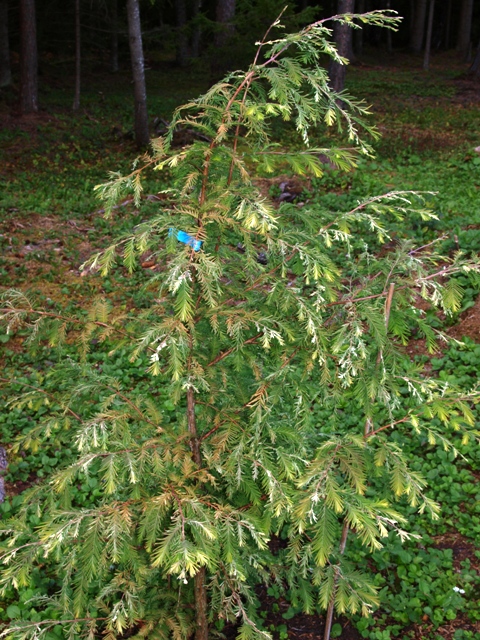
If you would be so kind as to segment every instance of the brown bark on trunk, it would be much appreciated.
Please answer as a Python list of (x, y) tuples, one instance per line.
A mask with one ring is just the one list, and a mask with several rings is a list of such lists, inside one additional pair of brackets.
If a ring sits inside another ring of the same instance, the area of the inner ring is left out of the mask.
[(195, 576), (194, 581), (195, 604), (196, 620), (195, 640), (208, 640), (208, 633), (207, 610), (208, 604), (207, 600), (206, 577), (206, 571), (205, 567), (202, 567)]
[(471, 32), (473, 9), (473, 0), (463, 0), (461, 8), (456, 49), (464, 55), (467, 55), (469, 49), (471, 37)]
[(452, 12), (452, 0), (448, 0), (447, 4), (445, 24), (444, 37), (444, 43), (445, 49), (449, 49), (450, 45), (451, 22)]
[(38, 62), (36, 28), (35, 0), (20, 0), (20, 110), (22, 114), (34, 113), (38, 111)]
[[(195, 610), (196, 614), (195, 619), (196, 629), (195, 636), (195, 640), (208, 640), (208, 625), (207, 612), (208, 606), (206, 576), (206, 567), (201, 567), (195, 576), (194, 581)], [(187, 421), (190, 438), (190, 446), (194, 462), (200, 467), (202, 464), (202, 458), (196, 424), (195, 407), (195, 391), (190, 387), (187, 391)]]
[(190, 387), (187, 391), (187, 420), (190, 437), (190, 445), (194, 462), (200, 467), (202, 464), (202, 460), (199, 441), (196, 427), (195, 406), (195, 397), (193, 388)]
[(8, 86), (11, 82), (11, 70), (9, 44), (8, 21), (8, 0), (0, 0), (0, 87)]
[(176, 59), (179, 66), (186, 66), (188, 59), (188, 40), (186, 31), (187, 19), (187, 13), (186, 0), (175, 0), (176, 21), (178, 34), (177, 37), (177, 42)]
[[(387, 51), (388, 53), (392, 53), (393, 51), (392, 36), (392, 30), (387, 28), (386, 33), (387, 47)], [(385, 5), (386, 3), (386, 7), (389, 11), (391, 8), (391, 0), (386, 0)]]
[(119, 68), (118, 57), (118, 0), (112, 0), (111, 7), (111, 19), (110, 23), (111, 35), (110, 55), (111, 67), (111, 71), (114, 73), (118, 72)]
[(480, 43), (479, 41), (474, 59), (469, 69), (469, 73), (475, 75), (480, 75)]
[(411, 42), (410, 47), (413, 52), (420, 53), (422, 49), (424, 38), (424, 33), (426, 16), (427, 6), (427, 0), (418, 0), (415, 5), (415, 9), (412, 33), (411, 34)]
[[(200, 50), (201, 28), (199, 23), (197, 22), (194, 26), (191, 43), (191, 54), (194, 59), (199, 57)], [(202, 0), (194, 0), (192, 18), (195, 21), (197, 21), (201, 10), (202, 4)]]
[(75, 0), (75, 85), (73, 105), (73, 110), (75, 111), (79, 109), (80, 105), (81, 71), (81, 37), (80, 14), (80, 0)]
[[(339, 55), (346, 58), (351, 58), (352, 38), (352, 29), (347, 24), (335, 23), (334, 30), (334, 38)], [(336, 92), (340, 92), (344, 89), (346, 70), (346, 66), (333, 61), (331, 61), (329, 68), (330, 87)], [(337, 14), (353, 13), (354, 9), (354, 0), (338, 0), (338, 5)]]
[(428, 22), (424, 56), (423, 67), (424, 71), (429, 69), (430, 56), (432, 35), (433, 25), (433, 18), (434, 12), (435, 0), (430, 0)]
[(216, 11), (216, 20), (218, 29), (215, 35), (214, 42), (216, 47), (222, 47), (226, 45), (234, 33), (235, 29), (234, 21), (236, 8), (236, 0), (217, 0)]
[[(354, 39), (354, 49), (356, 56), (361, 56), (363, 52), (363, 40), (364, 28), (355, 30), (353, 35)], [(358, 0), (356, 10), (359, 13), (363, 13), (366, 11), (366, 7), (365, 0)]]
[[(335, 575), (333, 590), (329, 603), (327, 611), (325, 624), (324, 635), (324, 640), (330, 640), (331, 629), (333, 620), (334, 609), (335, 601), (336, 589), (338, 581), (338, 568)], [(339, 552), (340, 556), (344, 556), (349, 529), (347, 522), (345, 521), (343, 526), (339, 548)]]
[(135, 139), (138, 147), (143, 148), (147, 146), (150, 140), (148, 122), (147, 102), (144, 63), (141, 28), (139, 4), (138, 0), (127, 0), (128, 29), (130, 50), (134, 88), (135, 110)]

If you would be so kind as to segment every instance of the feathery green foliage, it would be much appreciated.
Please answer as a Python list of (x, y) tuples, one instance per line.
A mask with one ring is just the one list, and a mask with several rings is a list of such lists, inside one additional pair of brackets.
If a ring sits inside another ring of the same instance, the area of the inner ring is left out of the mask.
[[(34, 338), (58, 343), (68, 335), (79, 338), (80, 358), (50, 373), (58, 378), (58, 395), (46, 420), (38, 424), (18, 446), (38, 446), (38, 434), (73, 422), (78, 459), (31, 491), (20, 514), (2, 526), (4, 541), (0, 554), (4, 567), (0, 581), (3, 589), (28, 585), (35, 567), (48, 565), (59, 577), (59, 591), (38, 602), (39, 621), (14, 624), (2, 634), (17, 638), (47, 638), (59, 623), (70, 638), (104, 633), (106, 637), (184, 638), (194, 633), (202, 640), (216, 619), (240, 620), (240, 638), (267, 638), (255, 615), (255, 582), (283, 581), (308, 612), (317, 606), (367, 614), (379, 603), (372, 581), (348, 560), (347, 533), (371, 551), (381, 547), (391, 530), (406, 539), (405, 520), (392, 504), (399, 499), (435, 517), (439, 508), (425, 494), (425, 481), (409, 468), (391, 433), (398, 428), (448, 448), (450, 432), (461, 430), (465, 439), (474, 436), (470, 403), (478, 398), (476, 389), (467, 397), (416, 369), (400, 349), (414, 332), (425, 336), (432, 351), (438, 338), (416, 302), (422, 297), (447, 313), (458, 311), (462, 290), (451, 274), (477, 274), (477, 262), (437, 256), (432, 246), (415, 249), (407, 240), (382, 253), (361, 240), (365, 228), (382, 243), (389, 239), (388, 219), (431, 218), (418, 193), (395, 192), (369, 198), (343, 214), (285, 203), (275, 209), (255, 184), (255, 172), (291, 169), (301, 175), (321, 176), (325, 157), (340, 167), (354, 167), (357, 153), (370, 153), (366, 107), (345, 95), (332, 93), (319, 59), (325, 53), (340, 62), (325, 20), (278, 39), (267, 33), (249, 70), (232, 73), (201, 97), (177, 110), (165, 139), (153, 141), (151, 153), (140, 159), (129, 176), (114, 175), (97, 189), (111, 215), (118, 198), (130, 189), (140, 206), (142, 171), (169, 171), (175, 183), (155, 215), (87, 263), (105, 274), (120, 261), (131, 272), (146, 251), (158, 265), (146, 287), (156, 293), (151, 307), (115, 315), (104, 301), (95, 301), (88, 318), (69, 318), (41, 309), (21, 291), (4, 295), (2, 317), (10, 331), (29, 326)], [(149, 391), (123, 387), (122, 382), (88, 366), (84, 357), (93, 339), (130, 347), (132, 359), (148, 354)], [(271, 143), (271, 125), (275, 119), (292, 120), (305, 147), (288, 153)], [(335, 125), (351, 147), (331, 149), (308, 148), (310, 128)], [(74, 486), (90, 478), (103, 489), (87, 507), (76, 502)], [(350, 22), (394, 26), (397, 19), (384, 12), (338, 18)], [(180, 150), (171, 147), (175, 128), (184, 125), (202, 135)], [(156, 401), (160, 385), (176, 406), (175, 420), (166, 421)], [(14, 404), (46, 402), (41, 390), (29, 390)], [(274, 535), (285, 541), (285, 549), (274, 554), (267, 545)], [(318, 421), (316, 408), (330, 409), (331, 421)], [(346, 416), (361, 414), (363, 418), (352, 427)], [(372, 488), (371, 480), (384, 485), (380, 496)]]

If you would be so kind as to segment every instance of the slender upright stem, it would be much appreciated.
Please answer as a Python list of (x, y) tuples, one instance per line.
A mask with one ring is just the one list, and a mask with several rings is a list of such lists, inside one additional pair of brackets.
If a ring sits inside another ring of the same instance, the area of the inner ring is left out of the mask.
[(392, 301), (395, 288), (395, 284), (394, 283), (390, 283), (390, 284), (385, 305), (385, 325), (387, 330), (388, 328), (389, 320), (390, 316)]
[(195, 620), (196, 624), (195, 640), (208, 640), (208, 631), (207, 610), (208, 604), (207, 600), (206, 577), (206, 567), (201, 567), (195, 576), (194, 581), (195, 608), (196, 616)]
[[(339, 572), (338, 566), (335, 570), (335, 574), (332, 594), (329, 603), (326, 616), (324, 634), (324, 640), (329, 640), (330, 636), (333, 619), (336, 587), (338, 582)], [(339, 548), (339, 553), (342, 557), (345, 551), (349, 528), (348, 523), (344, 521)]]
[[(201, 567), (195, 575), (194, 580), (195, 618), (196, 629), (195, 634), (195, 640), (208, 640), (208, 631), (207, 608), (208, 606), (206, 580), (206, 567)], [(187, 417), (188, 429), (190, 436), (190, 445), (194, 462), (200, 467), (202, 463), (202, 459), (196, 423), (195, 408), (195, 396), (194, 389), (190, 386), (187, 391)]]
[(428, 21), (424, 55), (423, 67), (424, 71), (429, 69), (430, 60), (431, 44), (433, 28), (433, 18), (434, 12), (435, 0), (430, 0)]
[[(385, 324), (387, 330), (388, 328), (391, 308), (395, 287), (395, 283), (390, 283), (388, 291), (386, 298), (385, 307)], [(372, 420), (369, 416), (365, 421), (364, 436), (365, 440), (369, 435), (373, 428), (373, 424)], [(383, 350), (379, 349), (376, 362), (376, 368), (379, 365), (383, 357)]]
[(21, 114), (28, 114), (38, 112), (38, 69), (37, 36), (35, 6), (35, 0), (20, 0), (20, 106)]
[(195, 397), (193, 388), (189, 387), (187, 391), (187, 417), (188, 429), (190, 436), (190, 447), (192, 451), (192, 457), (195, 463), (200, 467), (202, 463), (202, 460), (198, 435), (196, 426), (195, 405)]

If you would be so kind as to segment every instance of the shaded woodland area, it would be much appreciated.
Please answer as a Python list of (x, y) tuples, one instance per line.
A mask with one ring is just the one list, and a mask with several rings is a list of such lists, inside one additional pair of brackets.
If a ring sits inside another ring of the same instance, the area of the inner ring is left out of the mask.
[[(129, 0), (77, 0), (67, 4), (53, 0), (0, 0), (0, 87), (13, 87), (18, 98), (18, 109), (21, 114), (33, 113), (42, 107), (39, 94), (48, 82), (48, 68), (55, 66), (71, 78), (73, 110), (81, 105), (81, 88), (89, 77), (82, 78), (85, 70), (108, 69), (113, 73), (131, 65), (135, 98), (135, 134), (138, 146), (145, 146), (149, 139), (148, 111), (144, 72), (158, 64), (171, 64), (173, 74), (175, 66), (198, 65), (209, 66), (212, 82), (228, 70), (241, 67), (250, 57), (253, 46), (284, 7), (278, 0), (261, 1), (249, 0), (177, 0), (173, 2)], [(340, 54), (354, 62), (360, 60), (366, 45), (380, 58), (397, 50), (407, 50), (424, 55), (424, 68), (428, 68), (430, 52), (453, 49), (461, 56), (472, 61), (471, 71), (477, 74), (480, 63), (479, 29), (480, 5), (472, 0), (436, 2), (432, 0), (388, 0), (375, 2), (368, 0), (329, 0), (320, 6), (304, 0), (289, 5), (283, 19), (290, 29), (331, 15), (384, 9), (396, 11), (404, 19), (396, 32), (370, 26), (354, 32), (347, 26), (337, 25), (335, 35)], [(337, 91), (343, 89), (345, 66), (333, 65), (330, 70), (332, 85)]]
[(315, 640), (480, 640), (480, 120), (480, 2), (471, 0), (327, 0), (319, 7), (305, 0), (215, 0), (0, 0), (0, 640)]

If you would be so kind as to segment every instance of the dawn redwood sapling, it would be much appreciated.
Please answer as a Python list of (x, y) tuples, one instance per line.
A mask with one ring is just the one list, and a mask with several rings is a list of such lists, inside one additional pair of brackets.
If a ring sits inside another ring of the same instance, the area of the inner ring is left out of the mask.
[[(23, 291), (6, 292), (0, 313), (9, 330), (30, 326), (39, 340), (47, 334), (52, 344), (78, 332), (84, 359), (51, 370), (60, 391), (45, 421), (35, 426), (18, 446), (37, 446), (45, 434), (75, 423), (78, 460), (29, 492), (22, 512), (3, 526), (1, 585), (6, 589), (29, 586), (35, 567), (48, 563), (59, 579), (59, 590), (36, 603), (37, 619), (13, 622), (3, 634), (13, 638), (46, 637), (60, 623), (72, 636), (183, 638), (194, 634), (197, 640), (206, 640), (211, 626), (223, 620), (239, 621), (239, 638), (269, 637), (256, 616), (254, 586), (261, 581), (288, 585), (291, 597), (308, 613), (320, 608), (368, 614), (379, 603), (373, 581), (348, 559), (347, 534), (371, 550), (381, 547), (391, 530), (406, 538), (404, 519), (391, 504), (398, 498), (435, 516), (438, 508), (425, 493), (425, 481), (410, 468), (392, 433), (401, 430), (447, 447), (452, 429), (471, 437), (473, 420), (469, 402), (476, 401), (476, 390), (467, 396), (419, 371), (401, 351), (414, 330), (434, 351), (437, 337), (417, 303), (420, 296), (448, 313), (459, 309), (461, 292), (455, 273), (478, 274), (478, 262), (435, 255), (435, 243), (416, 249), (408, 240), (383, 253), (377, 247), (387, 239), (389, 219), (432, 218), (415, 193), (394, 192), (360, 201), (349, 213), (332, 212), (316, 204), (281, 203), (276, 210), (255, 184), (254, 175), (290, 169), (297, 174), (321, 176), (325, 156), (339, 168), (353, 167), (358, 153), (370, 153), (366, 108), (345, 94), (332, 91), (320, 59), (326, 54), (340, 62), (326, 19), (291, 35), (278, 35), (280, 18), (267, 32), (248, 71), (231, 73), (204, 95), (178, 109), (164, 138), (153, 140), (150, 153), (137, 160), (130, 175), (115, 174), (98, 189), (110, 216), (124, 191), (133, 191), (137, 206), (141, 206), (143, 172), (168, 170), (172, 183), (156, 214), (87, 263), (107, 275), (120, 258), (130, 272), (147, 252), (157, 266), (145, 287), (156, 294), (150, 307), (116, 315), (104, 299), (94, 302), (86, 321), (39, 308)], [(93, 339), (107, 342), (112, 350), (129, 347), (133, 360), (147, 353), (151, 380), (148, 394), (88, 365), (87, 350)], [(308, 147), (310, 130), (323, 126), (343, 129), (350, 146), (324, 149)], [(292, 121), (304, 146), (288, 151), (270, 141), (273, 120)], [(393, 15), (381, 11), (331, 18), (351, 24), (396, 25)], [(74, 487), (85, 478), (94, 478), (103, 489), (88, 508), (76, 503)], [(174, 131), (183, 126), (202, 134), (180, 149), (171, 148)], [(175, 421), (166, 421), (159, 398), (167, 395), (176, 408)], [(31, 390), (14, 401), (18, 407), (43, 395)], [(275, 553), (268, 546), (273, 535), (282, 538), (285, 548)], [(373, 478), (384, 481), (381, 496), (374, 490)], [(30, 526), (32, 512), (39, 525)]]

